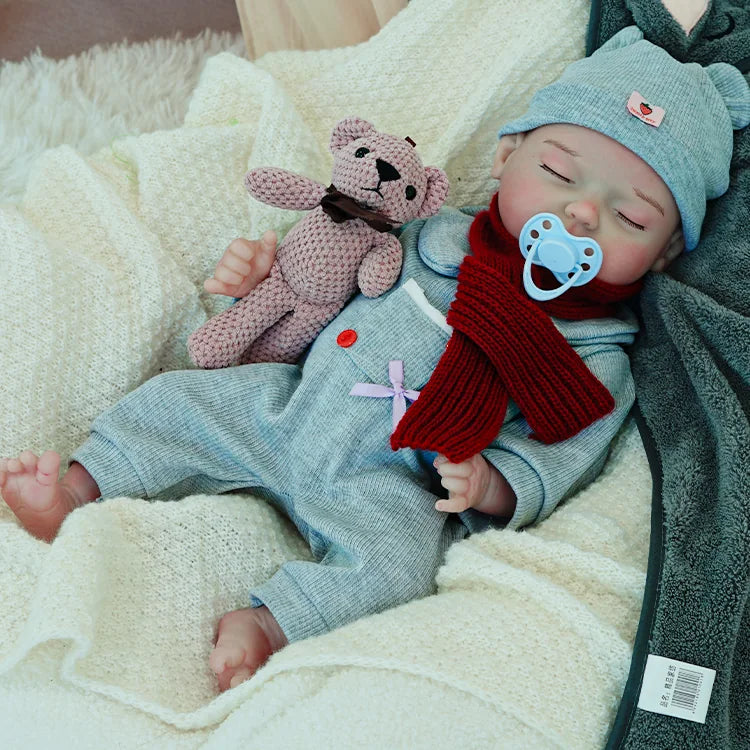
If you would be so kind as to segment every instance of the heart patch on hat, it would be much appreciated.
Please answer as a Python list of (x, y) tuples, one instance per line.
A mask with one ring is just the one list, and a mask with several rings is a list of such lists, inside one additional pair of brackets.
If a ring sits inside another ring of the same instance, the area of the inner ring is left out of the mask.
[(638, 91), (633, 91), (627, 103), (627, 108), (630, 113), (647, 124), (657, 127), (661, 124), (665, 114), (665, 110), (647, 101)]

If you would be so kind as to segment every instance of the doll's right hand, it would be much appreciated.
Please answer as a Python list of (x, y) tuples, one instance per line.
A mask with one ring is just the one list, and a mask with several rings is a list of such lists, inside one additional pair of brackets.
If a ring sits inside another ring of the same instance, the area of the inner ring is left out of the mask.
[(276, 255), (276, 234), (268, 230), (260, 240), (252, 241), (240, 238), (234, 240), (230, 243), (216, 267), (212, 277), (204, 282), (204, 289), (211, 294), (220, 294), (237, 298), (242, 298), (268, 276)]

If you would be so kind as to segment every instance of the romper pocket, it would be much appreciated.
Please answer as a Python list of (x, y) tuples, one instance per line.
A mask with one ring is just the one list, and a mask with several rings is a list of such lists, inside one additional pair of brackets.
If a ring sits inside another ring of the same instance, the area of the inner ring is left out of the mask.
[(357, 317), (355, 329), (357, 336), (355, 342), (343, 350), (372, 383), (389, 385), (388, 368), (389, 360), (401, 360), (404, 364), (404, 388), (420, 390), (430, 377), (446, 347), (450, 334), (427, 315), (402, 286), (375, 301), (369, 300), (361, 309), (368, 312)]

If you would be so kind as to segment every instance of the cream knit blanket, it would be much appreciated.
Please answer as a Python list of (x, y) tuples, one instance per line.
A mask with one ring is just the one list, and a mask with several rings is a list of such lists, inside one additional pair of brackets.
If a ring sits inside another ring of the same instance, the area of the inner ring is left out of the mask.
[[(247, 588), (271, 575), (283, 560), (309, 555), (294, 529), (265, 504), (247, 495), (195, 496), (176, 503), (149, 503), (122, 497), (73, 512), (52, 546), (34, 540), (0, 507), (0, 741), (3, 748), (267, 748), (348, 747), (595, 748), (603, 744), (625, 683), (645, 576), (649, 520), (650, 475), (638, 433), (628, 421), (600, 478), (541, 525), (521, 533), (490, 531), (452, 547), (438, 578), (438, 594), (282, 650), (249, 682), (218, 697), (207, 660), (219, 615), (247, 604)], [(187, 335), (227, 302), (201, 293), (202, 284), (231, 238), (290, 227), (294, 215), (249, 200), (241, 180), (247, 168), (263, 165), (285, 167), (325, 182), (331, 171), (326, 145), (333, 123), (351, 113), (370, 119), (382, 130), (412, 136), (426, 164), (443, 165), (452, 181), (452, 205), (486, 203), (494, 186), (488, 173), (499, 124), (520, 114), (532, 93), (583, 54), (588, 5), (584, 0), (414, 0), (375, 37), (360, 46), (330, 51), (274, 53), (253, 64), (230, 54), (217, 55), (206, 65), (182, 128), (122, 139), (88, 159), (66, 146), (47, 151), (36, 163), (20, 204), (0, 206), (2, 380), (0, 384), (0, 455), (57, 448), (65, 459), (84, 438), (95, 415), (160, 370), (189, 367), (185, 345)]]

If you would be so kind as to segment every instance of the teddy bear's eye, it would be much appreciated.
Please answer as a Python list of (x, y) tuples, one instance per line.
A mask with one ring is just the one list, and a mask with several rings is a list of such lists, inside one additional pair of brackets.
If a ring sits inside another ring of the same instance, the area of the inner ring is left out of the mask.
[(405, 196), (407, 200), (412, 200), (417, 196), (417, 191), (415, 187), (409, 184), (405, 189)]
[(356, 158), (361, 158), (365, 156), (366, 154), (370, 153), (370, 150), (364, 147), (361, 147), (356, 150), (355, 155)]

